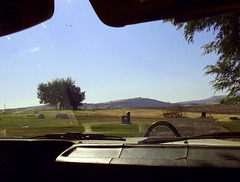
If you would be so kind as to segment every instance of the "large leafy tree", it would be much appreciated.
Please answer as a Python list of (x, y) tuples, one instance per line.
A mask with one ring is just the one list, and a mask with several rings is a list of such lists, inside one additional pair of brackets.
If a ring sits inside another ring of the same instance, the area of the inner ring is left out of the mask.
[(85, 92), (81, 92), (81, 88), (75, 85), (75, 81), (71, 80), (73, 79), (69, 77), (66, 79), (61, 78), (59, 79), (54, 79), (50, 82), (44, 83), (40, 83), (37, 87), (37, 96), (40, 100), (41, 105), (42, 104), (48, 104), (53, 106), (57, 106), (57, 105), (62, 109), (78, 109), (78, 105), (79, 106), (83, 105), (81, 103), (85, 98)]
[(215, 64), (206, 66), (205, 69), (206, 70), (205, 75), (215, 75), (214, 80), (210, 82), (210, 83), (215, 91), (228, 91), (228, 96), (221, 102), (231, 102), (233, 103), (240, 102), (240, 98), (239, 94), (240, 90), (240, 13), (231, 14), (209, 17), (197, 20), (190, 21), (186, 23), (178, 23), (173, 20), (166, 20), (171, 22), (172, 24), (177, 27), (178, 30), (184, 28), (184, 36), (188, 43), (194, 43), (194, 34), (197, 32), (201, 32), (205, 31), (208, 32), (212, 30), (215, 37), (212, 41), (202, 46), (203, 50), (204, 48), (203, 54), (215, 53), (218, 55), (218, 59), (216, 60)]

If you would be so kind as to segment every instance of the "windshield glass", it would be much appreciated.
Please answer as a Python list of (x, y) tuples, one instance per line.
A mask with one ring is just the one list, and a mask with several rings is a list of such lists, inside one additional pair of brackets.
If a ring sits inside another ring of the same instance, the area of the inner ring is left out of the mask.
[[(194, 38), (194, 45), (185, 41), (183, 28), (177, 31), (171, 22), (156, 21), (117, 28), (110, 27), (103, 24), (96, 15), (88, 0), (56, 0), (55, 5), (55, 13), (51, 19), (29, 29), (0, 38), (0, 81), (1, 85), (0, 98), (0, 138), (29, 138), (44, 134), (74, 132), (107, 134), (125, 137), (143, 137), (151, 123), (159, 121), (167, 121), (174, 125), (182, 136), (191, 136), (216, 132), (240, 131), (240, 124), (239, 120), (240, 106), (233, 104), (220, 104), (220, 100), (227, 96), (226, 90), (215, 92), (208, 83), (214, 79), (215, 75), (204, 76), (206, 65), (215, 64), (219, 56), (213, 53), (202, 56), (204, 50), (200, 48), (215, 38), (213, 30), (203, 33), (195, 33)], [(150, 135), (174, 136), (167, 126), (160, 126)]]

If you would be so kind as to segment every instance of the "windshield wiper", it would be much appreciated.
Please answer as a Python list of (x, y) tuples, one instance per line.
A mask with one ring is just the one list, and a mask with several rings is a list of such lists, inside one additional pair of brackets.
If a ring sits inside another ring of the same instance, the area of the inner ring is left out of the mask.
[(148, 138), (144, 140), (138, 142), (138, 144), (151, 144), (160, 143), (171, 142), (182, 141), (192, 139), (221, 139), (236, 138), (240, 138), (240, 132), (223, 132), (221, 133), (217, 133), (201, 135), (189, 137), (183, 137), (165, 138), (158, 138), (156, 137)]
[(30, 139), (57, 139), (74, 140), (115, 140), (126, 141), (126, 139), (122, 138), (122, 137), (110, 135), (100, 134), (94, 134), (76, 133), (58, 133), (54, 134), (49, 134), (38, 136), (33, 137)]

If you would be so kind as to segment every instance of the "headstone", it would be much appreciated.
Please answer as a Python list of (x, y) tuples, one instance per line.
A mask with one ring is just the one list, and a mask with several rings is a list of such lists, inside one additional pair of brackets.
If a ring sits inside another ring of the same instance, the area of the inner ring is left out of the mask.
[(68, 115), (66, 114), (57, 114), (56, 117), (56, 119), (69, 119)]
[(238, 118), (236, 117), (229, 117), (229, 119), (234, 120), (238, 120)]
[(124, 116), (122, 116), (122, 120), (121, 124), (132, 124), (130, 121), (130, 112), (126, 112), (128, 113)]
[(44, 119), (45, 117), (45, 115), (43, 114), (39, 114), (38, 118), (40, 119)]
[(204, 118), (206, 118), (206, 112), (202, 112), (202, 113), (201, 117)]

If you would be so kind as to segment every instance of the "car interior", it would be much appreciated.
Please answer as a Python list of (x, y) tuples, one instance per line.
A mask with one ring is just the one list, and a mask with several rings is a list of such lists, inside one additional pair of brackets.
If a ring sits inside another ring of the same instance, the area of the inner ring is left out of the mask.
[[(110, 181), (204, 181), (240, 181), (240, 152), (239, 133), (218, 133), (218, 135), (182, 136), (180, 132), (175, 128), (173, 124), (163, 121), (158, 121), (150, 126), (142, 137), (126, 138), (104, 134), (88, 133), (67, 133), (47, 134), (30, 138), (23, 138), (19, 139), (11, 138), (0, 139), (0, 181), (37, 181)], [(102, 22), (102, 26), (116, 27), (120, 28), (125, 26), (167, 19), (173, 19), (177, 22), (184, 22), (218, 15), (229, 14), (240, 11), (240, 1), (236, 0), (116, 0), (89, 0), (94, 10), (98, 17)], [(3, 37), (29, 28), (50, 19), (54, 14), (54, 0), (0, 0), (0, 36)], [(151, 137), (154, 128), (160, 126), (165, 126), (174, 137)]]

